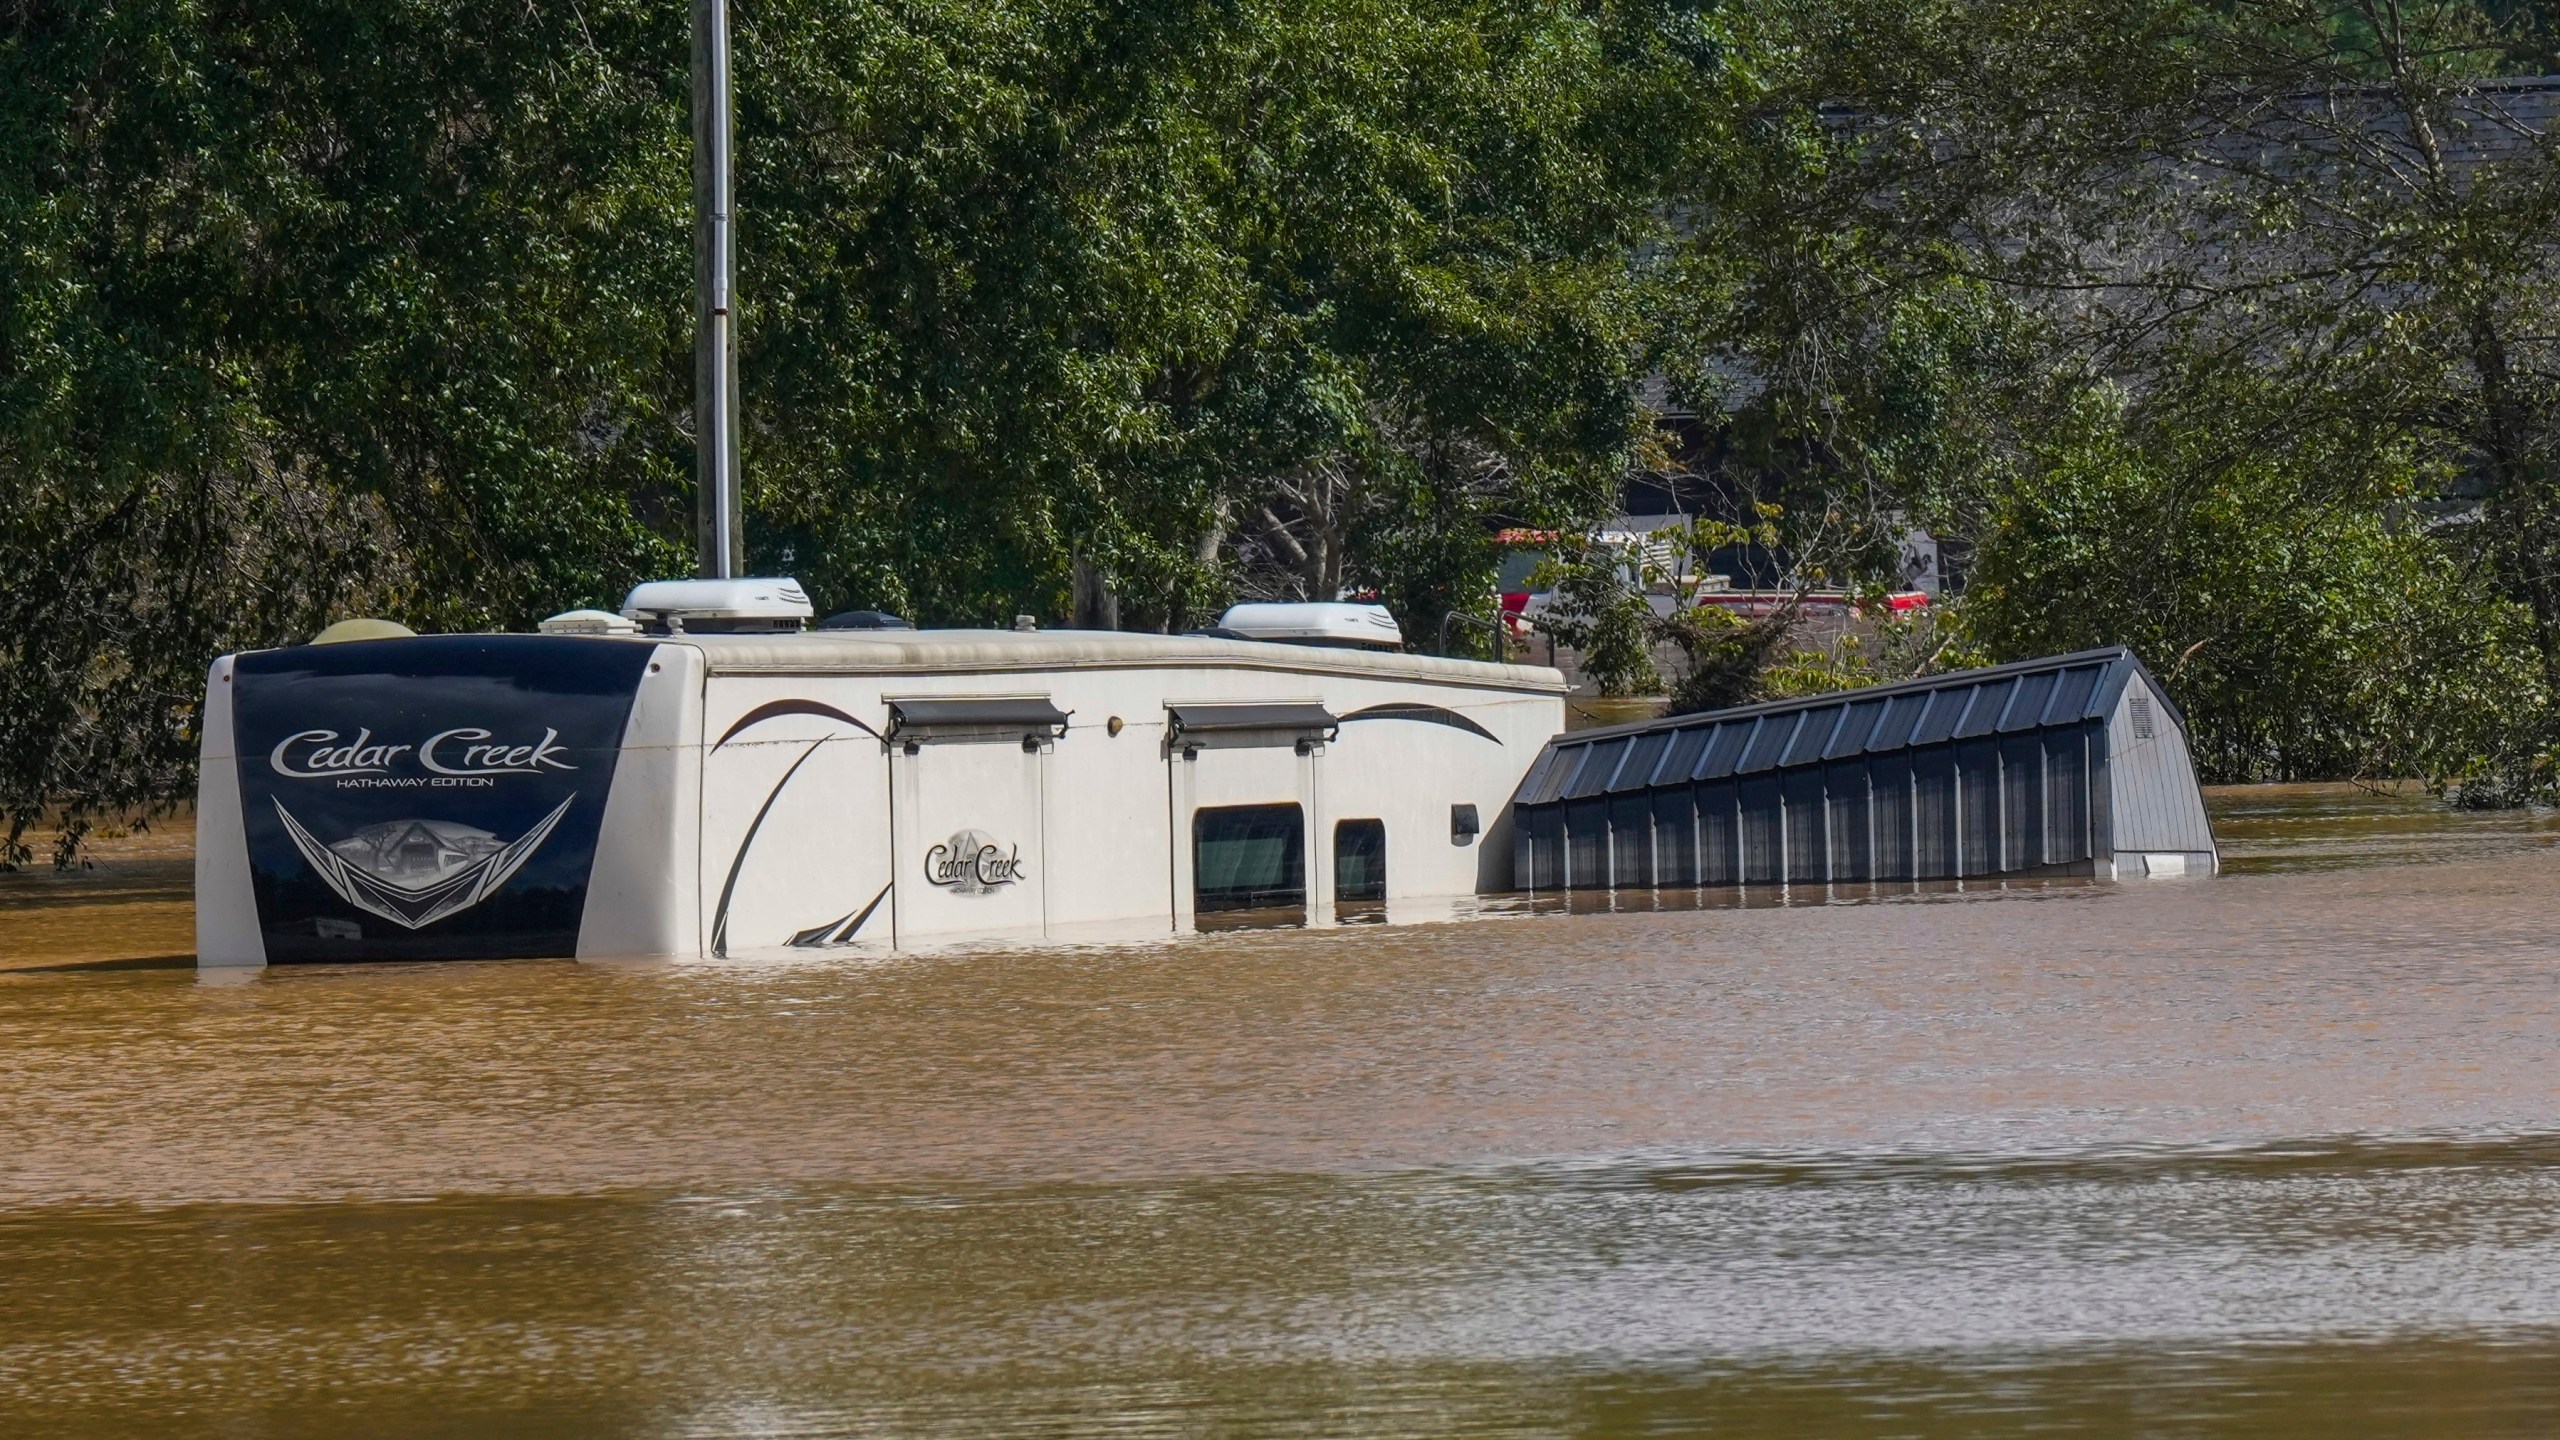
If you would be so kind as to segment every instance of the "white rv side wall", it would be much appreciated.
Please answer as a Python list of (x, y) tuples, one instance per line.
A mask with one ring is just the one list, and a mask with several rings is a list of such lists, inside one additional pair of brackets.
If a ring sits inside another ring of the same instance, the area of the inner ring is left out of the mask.
[(684, 947), (689, 954), (734, 954), (799, 944), (805, 947), (888, 942), (892, 936), (889, 763), (879, 737), (889, 724), (877, 677), (714, 676), (706, 684), (700, 747), (699, 939)]
[(267, 963), (247, 861), (233, 722), (232, 687), (234, 657), (225, 655), (211, 666), (202, 716), (195, 867), (195, 917), (197, 960), (200, 967), (260, 967)]
[[(1048, 769), (1048, 906), (1053, 935), (1073, 939), (1160, 935), (1172, 928), (1174, 911), (1165, 753), (1167, 716), (1155, 687), (1125, 675), (1096, 676), (1077, 689), (1085, 696), (1055, 702), (1074, 710), (1067, 735), (1055, 744)], [(1122, 723), (1119, 735), (1109, 733), (1114, 717)]]
[(1303, 881), (1306, 898), (1305, 923), (1312, 928), (1330, 927), (1335, 923), (1336, 897), (1336, 866), (1335, 825), (1339, 817), (1329, 808), (1333, 792), (1325, 777), (1326, 745), (1312, 742), (1304, 755), (1298, 755), (1292, 746), (1292, 757), (1296, 762), (1297, 802), (1308, 823)]
[[(888, 890), (890, 898), (858, 932), (800, 944), (940, 944), (963, 940), (1136, 938), (1191, 926), (1193, 813), (1201, 806), (1297, 802), (1305, 812), (1310, 923), (1331, 922), (1334, 824), (1374, 817), (1386, 826), (1389, 914), (1423, 920), (1453, 901), (1506, 886), (1510, 862), (1498, 826), (1521, 773), (1563, 721), (1559, 696), (1397, 677), (1132, 664), (1009, 672), (710, 674), (703, 720), (702, 837), (698, 875), (702, 941), (683, 953), (710, 953), (720, 894), (737, 870), (726, 935), (729, 955), (771, 950)], [(1031, 758), (1014, 739), (918, 739), (915, 757), (807, 708), (759, 721), (725, 745), (719, 737), (766, 706), (822, 706), (885, 734), (895, 700), (968, 696), (1043, 696), (1070, 715), (1068, 732)], [(1200, 758), (1186, 762), (1168, 742), (1168, 705), (1313, 701), (1346, 718), (1337, 736), (1312, 755), (1296, 755), (1291, 736), (1204, 735)], [(1021, 875), (991, 894), (933, 883), (930, 848), (970, 829), (1025, 863)], [(1472, 803), (1484, 833), (1465, 846), (1451, 841), (1451, 806)], [(1353, 718), (1376, 705), (1428, 706), (1439, 718)], [(1036, 775), (1038, 803), (1013, 779)]]
[(703, 668), (700, 652), (680, 645), (659, 645), (637, 689), (604, 812), (579, 931), (578, 956), (583, 959), (696, 954), (699, 929), (699, 869)]
[[(1509, 832), (1503, 824), (1512, 792), (1548, 739), (1564, 727), (1560, 697), (1450, 687), (1422, 698), (1412, 688), (1363, 683), (1336, 708), (1347, 716), (1376, 704), (1425, 698), (1491, 735), (1427, 719), (1356, 719), (1347, 722), (1326, 755), (1323, 779), (1330, 823), (1349, 818), (1378, 818), (1386, 830), (1386, 878), (1391, 914), (1399, 914), (1395, 902), (1456, 898), (1510, 889)], [(1459, 804), (1474, 804), (1480, 833), (1467, 845), (1453, 841), (1452, 808)]]
[[(2103, 858), (2111, 847), (2118, 876), (2139, 879), (2146, 871), (2143, 854), (2188, 856), (2181, 873), (2213, 873), (2219, 860), (2181, 726), (2138, 674), (2130, 680), (2107, 722), (2112, 831), (2111, 844), (2099, 851)], [(2150, 708), (2152, 736), (2137, 736), (2133, 712), (2139, 700)], [(2156, 865), (2153, 873), (2169, 873)]]

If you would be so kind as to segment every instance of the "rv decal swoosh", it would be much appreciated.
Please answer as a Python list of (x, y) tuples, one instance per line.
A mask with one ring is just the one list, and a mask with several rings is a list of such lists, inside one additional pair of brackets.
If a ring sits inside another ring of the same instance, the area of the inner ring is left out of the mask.
[(888, 896), (892, 886), (885, 886), (872, 900), (859, 910), (794, 935), (788, 944), (796, 948), (816, 948), (850, 943)]
[(809, 748), (782, 776), (759, 809), (741, 840), (730, 867), (717, 905), (712, 936), (712, 951), (715, 957), (725, 958), (727, 954), (727, 919), (736, 884), (756, 834), (776, 801), (800, 768), (830, 740), (842, 737), (828, 736), (810, 743)]
[(1342, 717), (1344, 723), (1365, 720), (1406, 720), (1438, 724), (1470, 732), (1500, 745), (1502, 741), (1479, 723), (1458, 712), (1443, 707), (1417, 702), (1386, 702), (1347, 714)]
[[(811, 743), (809, 748), (782, 776), (759, 809), (740, 842), (727, 875), (716, 907), (711, 940), (712, 955), (723, 958), (727, 955), (727, 921), (735, 888), (753, 841), (774, 804), (800, 768), (828, 741), (847, 737), (824, 736)], [(803, 698), (788, 698), (761, 705), (741, 716), (711, 748), (715, 750), (743, 731), (764, 721), (789, 715), (810, 715), (837, 720), (879, 740), (880, 733), (860, 720), (824, 703)]]
[(832, 719), (851, 725), (876, 739), (882, 738), (877, 731), (862, 721), (824, 703), (804, 698), (790, 698), (769, 702), (750, 710), (733, 723), (710, 748), (716, 750), (740, 733), (765, 721), (790, 715), (809, 715)]
[(477, 905), (506, 883), (530, 858), (566, 814), (576, 797), (572, 795), (520, 837), (476, 862), (415, 890), (394, 885), (356, 868), (313, 836), (279, 801), (272, 802), (292, 842), (323, 883), (350, 905), (413, 931)]

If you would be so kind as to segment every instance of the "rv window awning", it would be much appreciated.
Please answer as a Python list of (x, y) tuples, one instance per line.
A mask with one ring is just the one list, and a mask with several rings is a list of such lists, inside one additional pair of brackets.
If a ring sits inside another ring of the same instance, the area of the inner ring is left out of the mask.
[(1332, 735), (1340, 727), (1341, 719), (1318, 703), (1242, 703), (1168, 706), (1175, 735), (1252, 732)]
[(1055, 736), (1063, 733), (1070, 717), (1044, 697), (956, 697), (890, 701), (892, 736), (923, 731), (1035, 730)]

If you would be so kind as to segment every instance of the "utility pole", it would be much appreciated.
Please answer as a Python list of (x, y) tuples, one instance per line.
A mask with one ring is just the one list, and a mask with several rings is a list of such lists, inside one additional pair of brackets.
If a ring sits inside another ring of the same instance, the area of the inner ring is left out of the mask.
[(733, 308), (734, 260), (732, 220), (731, 65), (727, 0), (694, 0), (692, 34), (693, 201), (697, 271), (697, 319), (695, 396), (698, 576), (718, 579), (735, 578), (744, 567), (737, 426), (738, 389)]

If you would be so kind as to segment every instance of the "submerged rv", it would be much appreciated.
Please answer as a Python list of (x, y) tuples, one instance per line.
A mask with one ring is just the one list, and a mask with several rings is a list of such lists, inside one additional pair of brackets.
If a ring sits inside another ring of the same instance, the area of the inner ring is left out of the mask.
[(1502, 811), (1531, 761), (1562, 727), (1564, 682), (1554, 670), (1300, 644), (1108, 632), (867, 629), (714, 633), (654, 614), (660, 633), (417, 636), (303, 646), (222, 657), (207, 682), (199, 805), (198, 944), (201, 965), (500, 957), (711, 957), (810, 949), (1163, 934), (1243, 916), (1320, 925), (1377, 913), (1427, 914), (1510, 886), (1512, 849)]

